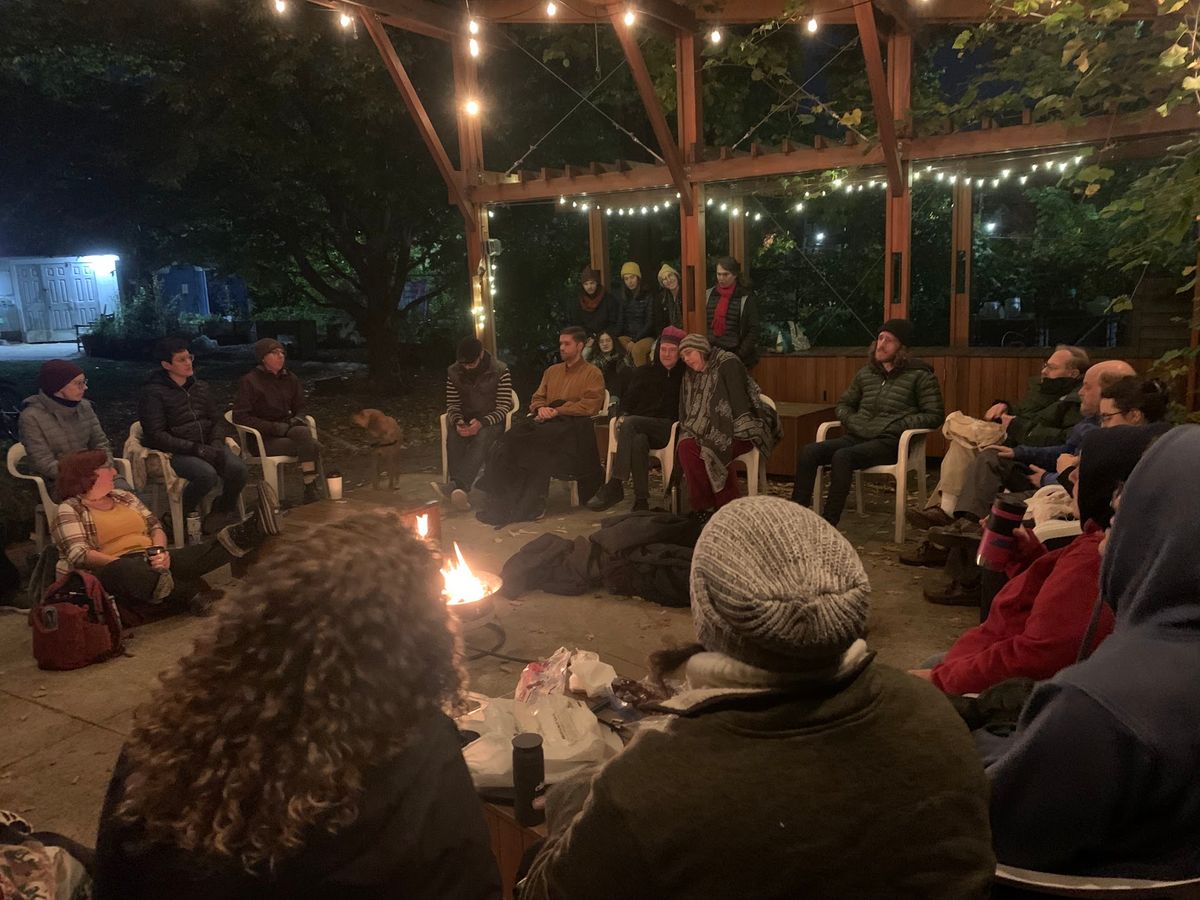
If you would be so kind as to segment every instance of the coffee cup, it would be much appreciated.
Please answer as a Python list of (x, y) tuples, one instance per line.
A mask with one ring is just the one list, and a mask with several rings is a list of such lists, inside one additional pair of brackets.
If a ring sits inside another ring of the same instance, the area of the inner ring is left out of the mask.
[(328, 476), (326, 480), (327, 493), (330, 500), (342, 500), (343, 496), (343, 479), (341, 475), (336, 473)]

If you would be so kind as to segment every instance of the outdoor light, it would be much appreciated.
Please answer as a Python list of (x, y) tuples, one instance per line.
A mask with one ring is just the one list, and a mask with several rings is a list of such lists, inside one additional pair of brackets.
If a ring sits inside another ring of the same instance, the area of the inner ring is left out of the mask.
[(940, 172), (939, 172), (937, 173), (936, 174), (935, 179), (940, 182), (944, 179), (944, 173)]
[(754, 221), (760, 221), (762, 217), (761, 213), (756, 213), (754, 217)]
[(660, 205), (656, 204), (652, 207), (654, 212), (658, 212), (659, 210), (659, 206)]
[(1081, 163), (1083, 158), (1081, 155), (1076, 155), (1073, 160), (1076, 165), (1080, 164)]
[(469, 20), (468, 27), (469, 31), (471, 35), (478, 34), (479, 30), (479, 26), (476, 20), (472, 18)]
[(576, 208), (578, 207), (578, 203), (576, 201), (572, 201), (571, 204), (572, 208)]
[(339, 14), (339, 23), (343, 29), (349, 28), (353, 22), (353, 17), (345, 11)]
[(850, 184), (846, 184), (846, 192), (851, 194), (854, 190), (854, 185)]
[(707, 199), (706, 204), (707, 206), (711, 206), (714, 202), (713, 197), (712, 199), (711, 197)]
[(977, 178), (975, 183), (976, 187), (982, 187), (985, 181), (981, 178)]
[(1044, 164), (1044, 168), (1048, 171), (1052, 169), (1053, 165), (1053, 161), (1047, 160)]
[(988, 233), (992, 233), (996, 230), (997, 224), (994, 222), (989, 222), (985, 224), (985, 228)]
[(590, 204), (585, 202), (580, 206), (581, 210), (585, 211), (589, 210), (590, 206)]
[(646, 206), (642, 206), (640, 211), (644, 216), (648, 211)]
[(795, 211), (799, 212), (803, 210), (804, 206), (803, 202), (800, 202), (795, 205)]
[(681, 193), (679, 192), (677, 192), (675, 196), (677, 200), (678, 199), (681, 199)]
[(1028, 176), (1023, 175), (1018, 178), (1019, 184), (1023, 185), (1026, 184), (1027, 180), (1028, 180)]
[(1006, 168), (1001, 170), (1000, 177), (1006, 180), (1010, 175), (1012, 170)]
[(464, 110), (468, 116), (477, 116), (480, 110), (480, 104), (474, 99), (468, 99), (464, 105)]
[(929, 173), (933, 171), (933, 166), (931, 165), (927, 165), (925, 169), (925, 172)]
[(286, 12), (287, 8), (287, 0), (274, 0), (274, 7), (277, 13), (282, 14)]
[(994, 188), (999, 186), (1000, 180), (1001, 179), (997, 178), (992, 180), (992, 185)]
[(488, 210), (488, 217), (493, 219), (494, 215), (494, 211), (492, 210)]
[(565, 205), (567, 201), (565, 197), (565, 195), (560, 195), (560, 197), (559, 201), (560, 205)]
[(864, 185), (863, 184), (859, 184), (856, 189), (860, 192), (864, 189)]
[(709, 35), (710, 42), (714, 44), (719, 44), (722, 39), (722, 33), (720, 28), (713, 28)]
[(955, 184), (957, 180), (957, 175), (955, 174), (951, 174), (948, 179), (951, 184)]
[(110, 276), (114, 273), (119, 256), (111, 254), (106, 254), (102, 255), (92, 255), (80, 257), (81, 261), (88, 265), (93, 271), (96, 276), (101, 278)]
[(636, 20), (636, 13), (632, 7), (629, 7), (625, 12), (623, 20), (626, 26), (633, 26)]
[(478, 57), (480, 53), (480, 49), (478, 41), (474, 38), (470, 38), (468, 44), (469, 52), (472, 57)]
[(719, 207), (719, 211), (724, 211), (728, 208), (726, 203), (721, 203)]
[(815, 34), (818, 30), (819, 26), (816, 17), (810, 17), (806, 24), (807, 31), (811, 34)]
[(557, 13), (557, 5), (553, 2), (548, 2), (546, 5), (546, 14), (550, 17), (555, 17)]
[(835, 179), (832, 183), (835, 188), (841, 187), (842, 183), (842, 179), (838, 178), (840, 179)]
[(817, 243), (820, 243), (824, 241), (826, 236), (824, 232), (819, 231), (815, 234), (814, 238)]
[(1060, 162), (1058, 165), (1059, 172), (1065, 172), (1067, 167), (1067, 162)]
[(731, 215), (736, 218), (739, 214), (739, 211), (737, 207), (734, 207), (731, 211)]
[(612, 208), (606, 208), (605, 213), (610, 216), (612, 215)]

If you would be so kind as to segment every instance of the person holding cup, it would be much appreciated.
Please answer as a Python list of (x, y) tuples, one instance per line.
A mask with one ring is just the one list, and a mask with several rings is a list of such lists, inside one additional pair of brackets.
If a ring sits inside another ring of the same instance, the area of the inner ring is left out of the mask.
[(153, 513), (133, 494), (113, 487), (115, 471), (104, 450), (94, 449), (70, 453), (59, 460), (57, 486), (62, 500), (51, 532), (60, 556), (58, 575), (77, 568), (94, 573), (106, 591), (121, 601), (155, 604), (170, 602), (189, 604), (194, 613), (204, 613), (203, 604), (197, 602), (200, 577), (253, 551), (269, 536), (280, 532), (267, 492), (260, 487), (258, 508), (240, 523), (222, 528), (212, 539), (169, 552), (166, 533)]

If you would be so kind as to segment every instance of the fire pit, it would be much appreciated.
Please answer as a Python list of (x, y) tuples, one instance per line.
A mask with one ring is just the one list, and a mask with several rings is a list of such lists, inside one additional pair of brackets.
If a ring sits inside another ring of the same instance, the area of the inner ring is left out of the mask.
[(453, 545), (454, 556), (442, 568), (444, 583), (443, 594), (452, 613), (459, 619), (464, 631), (469, 631), (494, 623), (495, 613), (492, 596), (501, 586), (501, 579), (495, 574), (484, 572), (474, 572), (465, 560), (459, 546), (456, 541)]

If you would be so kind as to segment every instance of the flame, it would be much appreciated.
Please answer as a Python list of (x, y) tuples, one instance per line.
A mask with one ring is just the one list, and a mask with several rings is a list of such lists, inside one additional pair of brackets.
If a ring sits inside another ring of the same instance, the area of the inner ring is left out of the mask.
[(441, 570), (444, 581), (444, 592), (448, 604), (452, 605), (478, 602), (486, 596), (487, 590), (483, 582), (476, 577), (465, 560), (456, 541), (453, 546), (457, 562), (450, 561)]
[(416, 526), (416, 531), (419, 537), (423, 539), (427, 538), (429, 533), (429, 514), (417, 515), (415, 520)]

